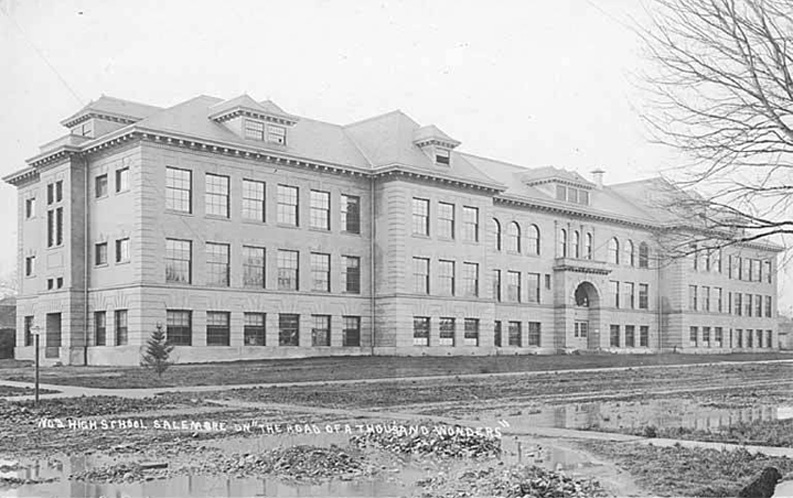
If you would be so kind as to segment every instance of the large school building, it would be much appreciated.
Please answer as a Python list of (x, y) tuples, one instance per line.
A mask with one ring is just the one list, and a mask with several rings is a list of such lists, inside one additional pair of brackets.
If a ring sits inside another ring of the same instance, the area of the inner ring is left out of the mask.
[(42, 146), (26, 167), (4, 178), (18, 188), (18, 247), (19, 277), (17, 359), (32, 359), (36, 332), (47, 364), (137, 365), (146, 342), (156, 327), (164, 328), (179, 363), (329, 355), (478, 355), (556, 353), (575, 350), (719, 352), (776, 348), (776, 246), (761, 242), (670, 258), (663, 240), (687, 229), (652, 200), (670, 186), (659, 178), (605, 186), (601, 170), (589, 178), (555, 167), (528, 168), (459, 151), (460, 143), (433, 125), (421, 126), (399, 110), (343, 126), (291, 115), (272, 102), (242, 96), (229, 100), (200, 96), (166, 109), (103, 96), (62, 122), (69, 134)]

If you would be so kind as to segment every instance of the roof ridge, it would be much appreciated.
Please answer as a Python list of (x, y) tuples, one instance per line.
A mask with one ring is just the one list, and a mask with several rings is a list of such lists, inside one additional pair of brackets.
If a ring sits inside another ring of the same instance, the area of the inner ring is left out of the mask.
[(459, 154), (487, 161), (491, 161), (508, 166), (524, 170), (536, 169), (537, 168), (532, 168), (501, 160), (487, 157), (481, 155), (465, 152), (455, 151)]
[(371, 121), (378, 119), (381, 119), (387, 116), (394, 114), (401, 114), (411, 120), (413, 119), (409, 116), (400, 109), (396, 109), (394, 110), (357, 121), (341, 126), (345, 127), (350, 127), (355, 126)]

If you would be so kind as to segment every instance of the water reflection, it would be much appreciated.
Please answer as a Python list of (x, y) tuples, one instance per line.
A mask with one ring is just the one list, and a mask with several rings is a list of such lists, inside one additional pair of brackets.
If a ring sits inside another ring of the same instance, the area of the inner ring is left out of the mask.
[(741, 408), (723, 408), (704, 406), (697, 403), (680, 400), (659, 400), (647, 402), (599, 402), (570, 404), (546, 408), (537, 413), (524, 417), (524, 421), (536, 426), (575, 429), (588, 429), (600, 427), (607, 429), (630, 428), (640, 428), (650, 425), (660, 428), (686, 428), (710, 431), (723, 427), (758, 421), (782, 420), (793, 417), (793, 407), (761, 406)]

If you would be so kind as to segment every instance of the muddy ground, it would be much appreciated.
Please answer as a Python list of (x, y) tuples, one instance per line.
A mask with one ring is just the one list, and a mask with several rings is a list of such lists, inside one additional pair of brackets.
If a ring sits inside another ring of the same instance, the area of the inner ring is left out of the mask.
[[(370, 385), (337, 384), (246, 389), (199, 393), (171, 393), (135, 401), (111, 396), (44, 400), (38, 408), (30, 402), (0, 401), (0, 460), (0, 476), (0, 489), (14, 487), (23, 496), (49, 493), (53, 484), (25, 482), (65, 479), (125, 488), (137, 483), (174, 482), (187, 476), (206, 476), (244, 483), (257, 478), (271, 495), (299, 491), (317, 496), (340, 490), (344, 494), (392, 496), (520, 496), (533, 481), (536, 493), (586, 496), (667, 495), (733, 495), (766, 465), (775, 465), (785, 473), (793, 471), (790, 459), (773, 459), (732, 452), (728, 458), (697, 449), (638, 447), (629, 435), (668, 437), (673, 434), (682, 439), (759, 443), (789, 447), (790, 419), (778, 420), (793, 403), (793, 363), (773, 363), (531, 375), (477, 379), (457, 378), (378, 383)], [(398, 433), (391, 444), (360, 447), (353, 443), (356, 436), (379, 424), (383, 427), (467, 427), (480, 430), (481, 440), (458, 441), (447, 451), (429, 437)], [(20, 462), (60, 459), (61, 475), (21, 471)], [(498, 443), (500, 454), (469, 450), (485, 440)], [(310, 482), (310, 487), (268, 488), (275, 477), (289, 483)], [(697, 462), (697, 472), (680, 473), (681, 462)], [(326, 480), (343, 480), (353, 487), (321, 487)], [(739, 472), (723, 475), (724, 457)], [(327, 467), (328, 472), (311, 475), (311, 469)], [(718, 474), (718, 488), (706, 486)], [(303, 447), (293, 455), (283, 451)], [(88, 454), (89, 462), (74, 459)], [(305, 458), (314, 463), (300, 467)], [(409, 436), (416, 441), (402, 445)]]

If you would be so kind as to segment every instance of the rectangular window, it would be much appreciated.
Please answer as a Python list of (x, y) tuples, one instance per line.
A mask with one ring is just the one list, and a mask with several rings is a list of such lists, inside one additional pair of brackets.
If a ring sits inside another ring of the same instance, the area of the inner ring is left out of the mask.
[(311, 253), (312, 291), (330, 292), (330, 255), (322, 253)]
[(772, 265), (771, 261), (765, 261), (764, 264), (765, 270), (765, 274), (767, 283), (772, 283), (772, 275), (771, 271)]
[(98, 311), (94, 313), (95, 331), (95, 346), (106, 346), (106, 311)]
[(207, 346), (230, 346), (230, 314), (227, 312), (222, 312), (208, 311), (206, 315), (207, 320), (206, 331), (206, 342)]
[(521, 289), (521, 276), (520, 272), (512, 271), (507, 271), (507, 300), (510, 302), (521, 302), (521, 298), (522, 294)]
[(620, 347), (620, 325), (610, 325), (610, 346), (615, 347)]
[(299, 346), (299, 314), (279, 314), (279, 346)]
[(429, 346), (430, 318), (428, 317), (414, 317), (413, 322), (413, 346)]
[(330, 230), (330, 192), (310, 190), (310, 227), (312, 228), (324, 230)]
[(225, 217), (229, 217), (229, 177), (207, 173), (205, 189), (206, 214), (216, 216)]
[(360, 316), (343, 316), (343, 336), (342, 347), (360, 347)]
[(691, 327), (690, 328), (690, 335), (689, 339), (690, 345), (695, 346), (699, 345), (698, 344), (698, 328), (693, 326)]
[(54, 233), (55, 229), (54, 220), (54, 210), (47, 210), (47, 243), (48, 247), (53, 247), (55, 244), (55, 240)]
[(342, 231), (356, 234), (360, 233), (360, 198), (356, 196), (341, 194), (341, 223)]
[(624, 282), (623, 286), (625, 305), (626, 309), (635, 309), (635, 287), (634, 283), (628, 282)]
[(463, 206), (462, 211), (462, 239), (465, 241), (474, 242), (478, 242), (479, 226), (479, 211), (477, 207)]
[(766, 343), (766, 347), (769, 348), (774, 348), (773, 339), (773, 334), (772, 330), (767, 330), (766, 333), (767, 338)]
[(752, 348), (753, 346), (753, 329), (746, 329), (746, 347), (748, 348)]
[(125, 238), (123, 239), (119, 239), (115, 241), (115, 259), (116, 263), (124, 263), (130, 261), (129, 242), (129, 238)]
[(493, 293), (493, 297), (497, 302), (501, 302), (502, 297), (501, 294), (501, 270), (495, 269), (492, 276)]
[(588, 321), (574, 321), (574, 338), (586, 338), (588, 335)]
[(170, 167), (166, 167), (166, 209), (188, 213), (192, 213), (192, 171)]
[(752, 316), (752, 295), (750, 294), (745, 294), (744, 297), (745, 312), (745, 316), (750, 317)]
[(716, 304), (715, 310), (720, 313), (723, 312), (723, 289), (719, 287), (720, 288), (715, 288), (716, 292), (715, 294)]
[(25, 200), (25, 215), (26, 219), (30, 219), (34, 217), (35, 215), (35, 199), (36, 198), (32, 197)]
[(541, 336), (541, 322), (528, 322), (528, 346), (540, 346)]
[(439, 295), (454, 296), (455, 294), (455, 261), (439, 260)]
[(429, 236), (429, 199), (413, 198), (412, 201), (412, 218), (413, 234)]
[(438, 148), (436, 150), (436, 163), (443, 165), (450, 165), (450, 149)]
[(266, 184), (263, 182), (244, 179), (242, 185), (242, 216), (244, 219), (260, 221), (262, 222), (266, 221), (265, 214), (265, 192)]
[(540, 293), (541, 279), (541, 275), (534, 273), (528, 273), (528, 284), (527, 282), (528, 290), (528, 303), (540, 303), (541, 297)]
[(207, 277), (207, 284), (213, 286), (219, 286), (228, 287), (230, 284), (230, 247), (228, 244), (214, 243), (207, 242), (205, 247), (206, 251)]
[(649, 326), (643, 325), (644, 326), (640, 326), (640, 347), (648, 347), (649, 345)]
[(63, 207), (59, 207), (55, 209), (55, 242), (57, 246), (61, 246), (63, 242)]
[(35, 273), (35, 256), (30, 256), (25, 258), (25, 276), (33, 276)]
[(99, 198), (107, 196), (108, 192), (108, 178), (107, 174), (103, 174), (95, 177), (95, 197)]
[(122, 168), (115, 171), (115, 189), (116, 193), (126, 191), (129, 189), (129, 168)]
[(703, 310), (707, 312), (711, 311), (710, 307), (711, 291), (710, 287), (708, 286), (703, 286), (702, 291), (703, 291), (702, 296)]
[(618, 281), (610, 281), (612, 293), (613, 308), (620, 308), (620, 289)]
[(625, 347), (635, 347), (635, 325), (625, 325)]
[(58, 202), (62, 201), (63, 197), (63, 182), (62, 180), (58, 180), (55, 184), (55, 201)]
[(702, 327), (702, 340), (703, 346), (708, 347), (710, 347), (710, 343), (711, 339), (710, 332), (711, 331), (710, 327)]
[(359, 294), (361, 286), (360, 283), (360, 258), (355, 256), (342, 256), (343, 267), (342, 280), (342, 287), (346, 293)]
[(736, 347), (741, 348), (743, 347), (743, 330), (741, 329), (737, 329), (735, 330), (736, 334)]
[(508, 346), (522, 347), (522, 329), (520, 321), (509, 321), (508, 324)]
[(760, 329), (756, 329), (757, 340), (756, 345), (757, 343), (757, 348), (762, 348), (764, 347), (763, 342), (763, 330)]
[(462, 270), (463, 286), (463, 295), (469, 297), (474, 297), (478, 296), (479, 272), (479, 265), (476, 263), (464, 262)]
[(765, 296), (765, 316), (769, 318), (773, 316), (772, 307), (772, 296)]
[(298, 187), (283, 185), (278, 185), (277, 192), (278, 203), (277, 208), (277, 219), (278, 223), (290, 226), (299, 226), (299, 201), (298, 197), (299, 193)]
[(440, 202), (438, 205), (438, 237), (446, 239), (454, 239), (455, 235), (455, 204)]
[(479, 346), (479, 319), (473, 318), (464, 318), (464, 346)]
[(63, 286), (63, 277), (57, 277), (56, 280), (56, 284), (58, 289), (62, 288)]
[(742, 316), (743, 311), (742, 300), (742, 294), (736, 292), (734, 295), (734, 310), (736, 315), (738, 316)]
[(54, 200), (54, 185), (55, 184), (51, 183), (47, 185), (47, 205), (53, 204)]
[(429, 294), (430, 290), (429, 284), (430, 280), (430, 260), (427, 258), (423, 258), (413, 257), (414, 283), (414, 292), (421, 294)]
[(166, 253), (165, 258), (166, 282), (181, 283), (190, 284), (192, 280), (191, 278), (192, 258), (192, 242), (186, 240), (166, 239)]
[(722, 347), (723, 345), (723, 328), (721, 327), (715, 327), (714, 330), (714, 345), (717, 347)]
[(755, 295), (754, 297), (755, 301), (755, 316), (758, 317), (762, 317), (762, 302), (763, 296), (759, 295)]
[(502, 347), (502, 321), (494, 321), (494, 345), (497, 347)]
[(263, 141), (264, 139), (264, 123), (257, 121), (246, 119), (244, 122), (244, 134), (245, 138)]
[(262, 288), (266, 287), (265, 273), (266, 265), (266, 252), (265, 248), (249, 246), (243, 246), (242, 250), (243, 266), (243, 282), (244, 286)]
[(273, 143), (281, 145), (286, 145), (286, 130), (284, 127), (273, 125), (267, 124), (267, 140), (269, 143)]
[(266, 346), (266, 313), (245, 312), (244, 315), (244, 344), (247, 346)]
[(442, 346), (455, 346), (455, 318), (445, 317), (440, 317), (440, 340), (439, 344)]
[(127, 310), (116, 310), (114, 315), (115, 323), (115, 332), (116, 346), (128, 345), (128, 314)]
[(649, 300), (649, 288), (648, 284), (639, 283), (639, 309), (647, 310), (649, 308), (648, 304)]
[(27, 347), (34, 345), (34, 339), (32, 330), (34, 325), (34, 321), (35, 317), (33, 316), (24, 316), (24, 345)]
[(173, 310), (167, 310), (167, 327), (166, 332), (167, 338), (167, 342), (176, 346), (190, 346), (192, 342), (191, 315), (191, 311)]
[(697, 311), (698, 306), (697, 285), (689, 285), (689, 310), (693, 311)]
[(312, 346), (317, 347), (330, 346), (330, 316), (326, 315), (312, 315), (312, 328), (311, 332), (312, 336)]
[(95, 265), (99, 266), (108, 265), (107, 243), (105, 242), (95, 244)]
[(299, 252), (290, 250), (278, 250), (278, 288), (281, 290), (290, 290), (294, 291), (299, 290)]

